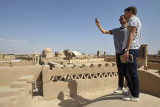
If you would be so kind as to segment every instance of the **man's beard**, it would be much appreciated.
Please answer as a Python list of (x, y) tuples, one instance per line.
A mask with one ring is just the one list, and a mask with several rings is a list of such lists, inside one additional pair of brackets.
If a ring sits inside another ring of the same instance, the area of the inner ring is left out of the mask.
[(125, 22), (120, 23), (123, 24), (125, 24)]

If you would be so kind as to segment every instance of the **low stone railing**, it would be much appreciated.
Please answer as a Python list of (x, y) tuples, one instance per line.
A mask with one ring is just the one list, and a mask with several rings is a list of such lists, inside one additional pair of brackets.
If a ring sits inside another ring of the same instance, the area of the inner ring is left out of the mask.
[(91, 59), (87, 58), (89, 59), (85, 58), (87, 59), (71, 59), (70, 58), (69, 63), (78, 64), (92, 63), (100, 63), (104, 62), (104, 58), (89, 58)]
[(117, 68), (115, 64), (116, 63), (107, 63), (105, 64), (96, 64), (77, 66), (79, 65), (74, 65), (73, 67), (69, 67), (69, 65), (65, 65), (64, 67), (60, 67), (55, 65), (51, 71), (49, 66), (44, 66), (42, 71), (43, 83), (43, 95), (45, 99), (49, 99), (58, 97), (59, 93), (63, 91), (64, 95), (71, 96), (78, 95), (76, 94), (89, 91), (93, 91), (102, 89), (106, 89), (110, 88), (117, 87), (118, 82), (117, 73)]
[(139, 80), (140, 84), (140, 90), (146, 92), (144, 93), (150, 94), (155, 96), (160, 97), (160, 76), (158, 72), (158, 70), (150, 69), (146, 70), (142, 69), (138, 69)]
[(160, 69), (160, 63), (150, 63), (152, 62), (148, 63), (148, 69), (156, 69), (154, 70)]

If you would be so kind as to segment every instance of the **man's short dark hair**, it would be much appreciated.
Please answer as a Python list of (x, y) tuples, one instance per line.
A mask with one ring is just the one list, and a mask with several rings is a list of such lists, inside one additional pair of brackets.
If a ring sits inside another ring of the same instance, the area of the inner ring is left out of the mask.
[(123, 11), (128, 11), (128, 13), (131, 9), (134, 16), (135, 15), (137, 14), (137, 8), (133, 6), (131, 6), (127, 8)]
[(121, 15), (120, 17), (124, 16), (125, 18), (125, 15)]

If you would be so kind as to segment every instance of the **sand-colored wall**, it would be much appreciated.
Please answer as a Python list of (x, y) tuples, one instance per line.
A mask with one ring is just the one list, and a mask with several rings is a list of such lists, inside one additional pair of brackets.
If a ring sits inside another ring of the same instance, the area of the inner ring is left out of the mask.
[(71, 80), (65, 81), (60, 81), (54, 82), (50, 81), (46, 84), (43, 84), (43, 94), (45, 99), (48, 99), (57, 98), (61, 92), (63, 92), (65, 96), (72, 96), (70, 97), (78, 95), (80, 93), (88, 92), (93, 91), (107, 89), (113, 88), (117, 88), (118, 81), (117, 76), (115, 76), (113, 77), (104, 78), (88, 79)]
[(64, 95), (69, 96), (79, 95), (77, 94), (79, 93), (83, 93), (83, 92), (99, 90), (103, 89), (107, 89), (115, 87), (115, 89), (118, 85), (117, 69), (114, 63), (110, 63), (106, 64), (93, 64), (89, 66), (88, 65), (78, 66), (77, 65), (71, 68), (69, 66), (65, 65), (64, 69), (57, 66), (56, 66), (50, 70), (50, 68), (46, 66), (47, 67), (44, 67), (42, 72), (43, 82), (43, 94), (45, 99), (49, 99), (58, 97), (60, 93), (64, 92)]
[[(115, 63), (109, 62), (106, 64), (96, 64), (79, 66), (77, 65), (73, 67), (70, 67), (66, 65), (62, 68), (58, 66), (54, 66), (51, 71), (48, 66), (47, 66), (43, 68), (43, 73), (42, 71), (43, 79), (43, 94), (45, 99), (49, 99), (59, 97), (60, 94), (62, 93), (67, 96), (78, 95), (78, 93), (81, 93), (89, 91), (94, 91), (98, 90), (111, 88), (115, 87), (116, 89), (118, 82), (118, 78), (116, 74), (115, 76), (115, 72), (117, 72), (117, 69)], [(141, 90), (152, 95), (160, 97), (160, 76), (158, 72), (158, 70), (148, 69), (149, 70), (144, 70), (145, 66), (144, 66), (139, 69), (138, 68), (138, 72), (140, 83), (140, 90)], [(98, 75), (102, 75), (100, 76), (96, 76), (96, 78), (94, 78), (93, 74)]]
[(160, 63), (148, 63), (148, 69), (156, 69), (156, 70), (160, 69)]
[(23, 76), (19, 77), (17, 81), (16, 82), (12, 82), (10, 86), (5, 86), (7, 87), (1, 86), (0, 87), (0, 107), (33, 107), (32, 98), (32, 85), (33, 75), (29, 75), (27, 76)]
[(16, 66), (14, 67), (0, 67), (0, 86), (8, 86), (12, 83), (11, 82), (17, 81), (17, 80), (20, 76), (29, 75), (33, 75), (35, 80), (39, 75), (42, 69), (42, 66)]
[(104, 62), (104, 58), (87, 58), (85, 59), (71, 59), (70, 58), (69, 63), (78, 64), (92, 63), (100, 63)]
[(140, 90), (141, 90), (147, 93), (155, 96), (160, 97), (160, 76), (158, 72), (158, 70), (156, 70), (148, 69), (147, 71), (143, 70), (138, 70), (139, 79), (140, 83)]
[[(20, 62), (11, 62), (13, 63), (7, 62), (0, 62), (0, 67), (10, 67), (11, 64), (13, 67), (16, 66), (30, 66), (34, 65), (34, 64), (32, 60), (20, 60)], [(14, 59), (13, 58), (13, 60), (14, 60)]]
[(151, 62), (160, 62), (160, 56), (156, 55), (148, 55), (148, 61)]
[(138, 58), (137, 62), (139, 66), (147, 66), (147, 58), (143, 58), (139, 57)]
[(104, 61), (109, 62), (115, 62), (116, 60), (116, 58), (114, 57), (106, 57), (104, 60)]

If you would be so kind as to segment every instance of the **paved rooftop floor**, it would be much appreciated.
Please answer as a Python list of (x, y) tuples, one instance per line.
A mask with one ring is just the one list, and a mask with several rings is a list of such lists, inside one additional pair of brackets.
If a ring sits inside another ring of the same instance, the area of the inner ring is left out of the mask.
[(121, 100), (120, 98), (125, 95), (121, 94), (119, 94), (113, 93), (114, 89), (108, 89), (106, 90), (102, 90), (91, 92), (82, 93), (77, 95), (78, 96), (72, 97), (67, 97), (56, 99), (58, 98), (48, 100), (44, 100), (42, 96), (35, 96), (33, 100), (34, 100), (34, 107), (160, 107), (160, 98), (147, 94), (143, 93), (140, 93), (140, 100), (139, 102), (125, 101)]

